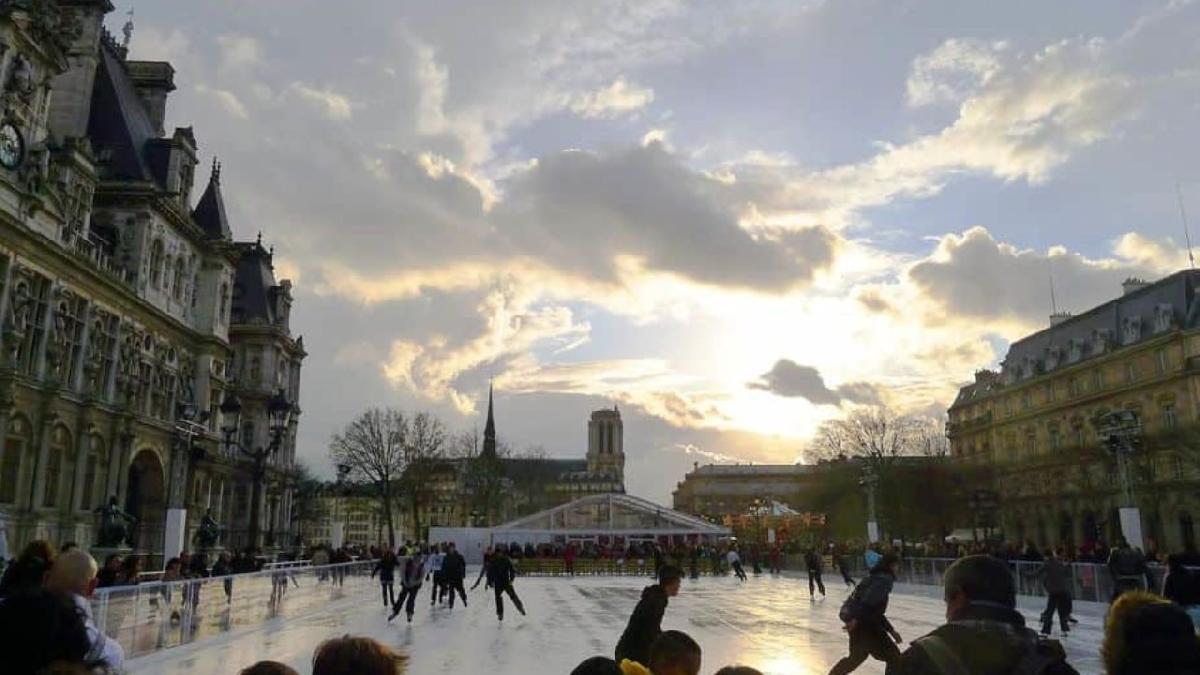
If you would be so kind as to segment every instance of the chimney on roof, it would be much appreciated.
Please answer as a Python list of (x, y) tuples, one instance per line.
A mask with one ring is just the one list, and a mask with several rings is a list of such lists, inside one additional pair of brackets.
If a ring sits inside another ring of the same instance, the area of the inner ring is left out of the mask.
[(161, 61), (128, 61), (127, 64), (132, 81), (158, 136), (166, 134), (164, 126), (167, 95), (176, 88), (173, 82), (174, 70), (170, 63)]
[(1138, 291), (1150, 285), (1145, 280), (1135, 277), (1129, 277), (1122, 284), (1123, 295), (1128, 295)]
[(1050, 326), (1052, 327), (1057, 326), (1072, 318), (1071, 312), (1061, 311), (1060, 312), (1056, 312), (1050, 315)]

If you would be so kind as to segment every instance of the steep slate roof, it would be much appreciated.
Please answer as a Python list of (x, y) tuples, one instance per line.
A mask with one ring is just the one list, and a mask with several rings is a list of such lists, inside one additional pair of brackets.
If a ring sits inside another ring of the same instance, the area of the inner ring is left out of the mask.
[(158, 137), (156, 131), (134, 86), (119, 58), (106, 48), (102, 47), (92, 95), (88, 134), (98, 156), (109, 155), (108, 161), (102, 163), (105, 169), (104, 177), (108, 179), (129, 180), (152, 180), (152, 175), (144, 154), (147, 142)]
[(273, 289), (277, 286), (273, 271), (272, 254), (261, 246), (261, 241), (251, 242), (241, 242), (236, 244), (239, 255), (235, 278), (235, 291), (232, 306), (233, 323), (261, 323), (270, 325), (275, 323)]
[(207, 238), (212, 239), (230, 240), (232, 236), (220, 186), (220, 166), (215, 160), (208, 185), (192, 213), (193, 220), (202, 230)]

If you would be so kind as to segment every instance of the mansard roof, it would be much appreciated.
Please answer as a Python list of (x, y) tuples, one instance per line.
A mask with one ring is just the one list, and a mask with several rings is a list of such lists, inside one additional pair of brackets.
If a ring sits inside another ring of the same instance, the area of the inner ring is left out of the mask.
[(150, 181), (153, 177), (143, 152), (148, 141), (158, 137), (154, 126), (119, 56), (102, 45), (92, 96), (88, 135), (105, 171), (103, 176), (108, 179), (139, 181)]
[(235, 245), (239, 254), (235, 279), (235, 291), (232, 304), (233, 324), (260, 324), (273, 325), (276, 321), (273, 295), (277, 286), (273, 269), (273, 255), (258, 242), (240, 242)]
[(192, 213), (193, 220), (201, 229), (209, 239), (232, 240), (232, 235), (220, 185), (220, 165), (214, 161), (212, 173), (208, 184), (205, 190)]

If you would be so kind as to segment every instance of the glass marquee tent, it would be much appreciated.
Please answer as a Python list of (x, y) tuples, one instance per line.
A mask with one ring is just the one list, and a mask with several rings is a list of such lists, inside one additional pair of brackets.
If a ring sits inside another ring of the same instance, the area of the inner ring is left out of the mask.
[(590, 541), (601, 545), (653, 541), (665, 544), (711, 542), (731, 536), (731, 529), (659, 505), (644, 499), (625, 494), (599, 494), (585, 497), (491, 528), (492, 541), (499, 542), (546, 544)]

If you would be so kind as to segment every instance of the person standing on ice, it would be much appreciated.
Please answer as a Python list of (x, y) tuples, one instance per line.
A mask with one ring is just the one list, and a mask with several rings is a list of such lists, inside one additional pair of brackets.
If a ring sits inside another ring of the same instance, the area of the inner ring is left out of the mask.
[(822, 580), (823, 564), (822, 556), (818, 552), (816, 547), (808, 550), (805, 556), (805, 560), (808, 573), (808, 580), (810, 592), (810, 598), (815, 600), (815, 591), (819, 589), (823, 598), (826, 594), (826, 590)]
[(442, 568), (443, 568), (444, 555), (439, 546), (431, 547), (431, 553), (428, 560), (428, 574), (432, 579), (431, 599), (430, 606), (433, 607), (441, 596), (444, 583)]
[(396, 568), (400, 566), (400, 562), (395, 553), (389, 549), (384, 552), (382, 557), (376, 564), (371, 573), (372, 578), (378, 573), (380, 578), (381, 590), (385, 607), (389, 606), (395, 603), (396, 598), (394, 588), (394, 575)]
[(516, 572), (512, 562), (507, 556), (503, 547), (497, 547), (490, 562), (487, 567), (487, 579), (494, 592), (498, 619), (502, 621), (504, 613), (503, 596), (506, 593), (522, 616), (526, 614), (523, 604), (513, 588), (513, 582), (516, 577)]
[(393, 604), (392, 611), (388, 618), (389, 622), (397, 616), (404, 604), (407, 614), (407, 620), (411, 624), (414, 614), (415, 602), (424, 580), (425, 572), (425, 558), (419, 553), (415, 553), (406, 559), (403, 574), (401, 581), (402, 587), (400, 595)]
[(747, 576), (745, 573), (741, 563), (741, 559), (736, 547), (731, 547), (726, 556), (728, 563), (738, 579), (743, 582), (747, 581)]
[(449, 608), (453, 609), (456, 593), (461, 597), (464, 607), (467, 606), (467, 599), (464, 587), (466, 568), (465, 558), (456, 549), (455, 543), (450, 542), (442, 566), (442, 571), (444, 587), (449, 596)]
[(649, 664), (651, 647), (656, 639), (662, 634), (661, 623), (670, 598), (677, 596), (681, 586), (682, 572), (679, 568), (672, 565), (666, 565), (659, 571), (658, 583), (644, 588), (641, 598), (636, 606), (616, 647), (615, 658), (618, 663), (628, 660), (645, 665)]

